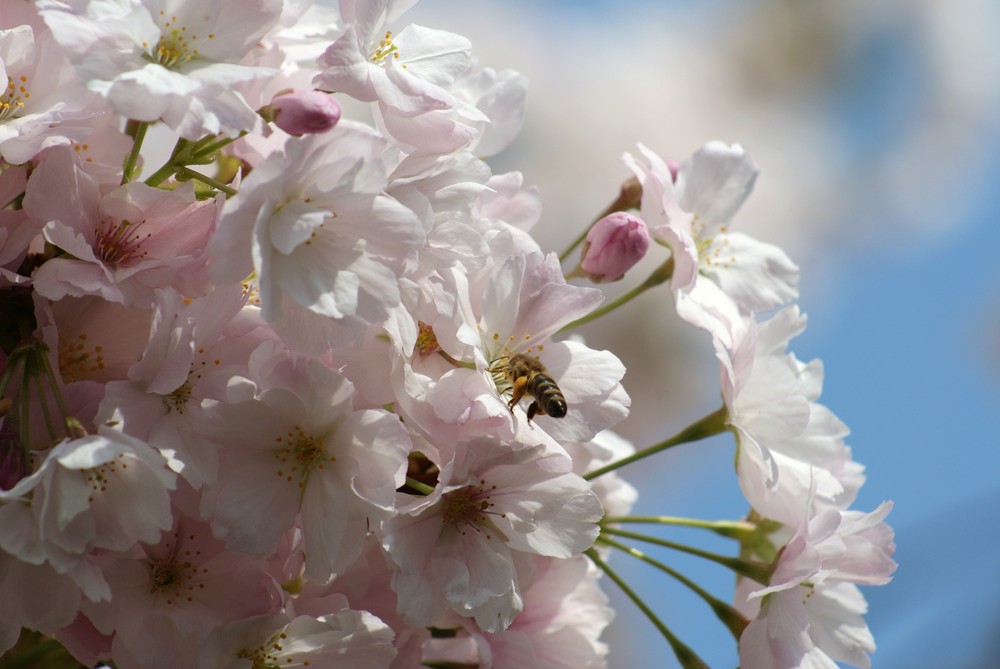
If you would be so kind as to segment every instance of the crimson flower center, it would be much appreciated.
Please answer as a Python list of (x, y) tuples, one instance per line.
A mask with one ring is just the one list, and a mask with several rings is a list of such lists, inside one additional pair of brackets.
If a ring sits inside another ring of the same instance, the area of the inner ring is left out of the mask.
[(130, 260), (145, 258), (148, 252), (142, 249), (143, 243), (150, 238), (151, 233), (142, 234), (138, 231), (144, 221), (134, 224), (127, 219), (119, 222), (111, 220), (102, 221), (95, 232), (96, 237), (94, 247), (96, 256), (107, 265), (117, 265)]

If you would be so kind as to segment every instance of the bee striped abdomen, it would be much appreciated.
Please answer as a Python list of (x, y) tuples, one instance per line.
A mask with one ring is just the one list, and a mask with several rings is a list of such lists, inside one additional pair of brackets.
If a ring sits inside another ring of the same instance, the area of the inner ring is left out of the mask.
[(557, 418), (566, 416), (567, 404), (563, 395), (555, 381), (545, 374), (540, 373), (529, 379), (525, 389), (536, 399), (529, 408), (528, 413), (529, 420), (535, 415), (546, 415)]
[(556, 418), (565, 417), (568, 408), (567, 403), (557, 384), (548, 374), (538, 358), (525, 354), (516, 354), (509, 357), (507, 362), (497, 370), (502, 371), (511, 387), (512, 397), (508, 404), (511, 412), (526, 393), (534, 399), (527, 409), (528, 422), (537, 415), (546, 415)]

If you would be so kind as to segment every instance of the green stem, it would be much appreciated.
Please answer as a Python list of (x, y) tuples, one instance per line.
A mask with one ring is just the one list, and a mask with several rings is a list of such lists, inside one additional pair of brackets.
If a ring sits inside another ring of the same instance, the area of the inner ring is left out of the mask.
[(245, 130), (236, 137), (227, 137), (207, 145), (200, 146), (194, 151), (193, 155), (197, 158), (202, 158), (216, 152), (221, 149), (248, 134)]
[(27, 360), (22, 362), (22, 370), (20, 406), (20, 416), (19, 435), (21, 442), (22, 449), (26, 455), (30, 452), (30, 427), (29, 394), (30, 390)]
[(158, 186), (176, 173), (178, 165), (184, 162), (182, 158), (186, 153), (191, 143), (188, 139), (179, 138), (175, 144), (174, 148), (171, 153), (171, 158), (160, 168), (144, 181), (149, 186)]
[(721, 555), (686, 545), (658, 538), (610, 527), (601, 527), (602, 535), (608, 534), (645, 542), (668, 548), (706, 559), (726, 567), (739, 574), (764, 584), (768, 583), (771, 573), (770, 565), (734, 557)]
[(631, 290), (583, 317), (564, 326), (559, 332), (563, 332), (594, 320), (620, 307), (649, 289), (659, 285), (670, 279), (674, 266), (673, 258), (671, 257), (651, 274), (646, 280)]
[(712, 521), (688, 518), (663, 516), (613, 516), (602, 519), (601, 524), (617, 524), (640, 523), (692, 527), (709, 530), (724, 537), (740, 540), (754, 535), (758, 530), (758, 526), (753, 523), (745, 521)]
[(654, 625), (671, 646), (678, 660), (685, 669), (708, 669), (708, 665), (687, 646), (680, 641), (638, 595), (635, 591), (626, 584), (623, 579), (602, 560), (594, 548), (590, 548), (585, 553), (589, 559), (609, 577), (632, 601)]
[(170, 163), (167, 163), (160, 168), (152, 175), (145, 180), (146, 184), (154, 187), (158, 186), (171, 177), (176, 173), (176, 167)]
[(559, 258), (560, 262), (564, 262), (568, 257), (580, 244), (584, 242), (590, 230), (593, 226), (602, 216), (600, 216), (589, 224), (581, 234), (560, 254)]
[(38, 394), (38, 399), (42, 412), (46, 428), (50, 439), (53, 443), (57, 440), (57, 436), (48, 403), (45, 397), (45, 387), (41, 379), (38, 379), (36, 383)]
[(238, 193), (238, 191), (230, 186), (205, 175), (189, 168), (185, 166), (178, 166), (177, 172), (192, 179), (200, 181), (220, 191), (225, 193), (230, 197)]
[(586, 480), (591, 480), (623, 466), (681, 444), (701, 440), (725, 431), (728, 414), (727, 410), (724, 406), (687, 427), (676, 435), (664, 441), (641, 450), (632, 455), (613, 462), (588, 473), (583, 476)]
[(725, 624), (737, 642), (749, 621), (746, 617), (729, 604), (713, 596), (691, 580), (667, 565), (655, 559), (650, 557), (638, 550), (615, 541), (606, 537), (599, 537), (598, 542), (624, 552), (666, 573), (687, 587), (700, 597), (715, 613), (719, 620)]
[(151, 123), (142, 121), (137, 123), (135, 134), (133, 138), (133, 144), (124, 164), (121, 184), (123, 185), (133, 180), (141, 148), (148, 128)]
[(55, 401), (60, 412), (65, 417), (71, 415), (65, 403), (56, 378), (48, 359), (48, 347), (42, 342), (38, 342), (41, 348), (39, 355), (41, 367), (49, 381)]
[(6, 669), (20, 669), (33, 666), (36, 659), (45, 654), (65, 648), (59, 642), (54, 639), (44, 639), (39, 641), (30, 647), (19, 651), (16, 656), (3, 665)]
[(434, 487), (428, 485), (420, 481), (410, 477), (406, 477), (406, 485), (411, 488), (425, 495), (431, 495), (434, 491)]

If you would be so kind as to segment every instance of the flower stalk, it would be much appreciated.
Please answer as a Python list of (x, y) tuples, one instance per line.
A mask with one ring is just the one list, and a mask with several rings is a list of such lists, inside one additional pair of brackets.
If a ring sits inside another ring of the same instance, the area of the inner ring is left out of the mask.
[(627, 457), (617, 460), (584, 475), (585, 480), (592, 480), (611, 471), (684, 443), (698, 441), (718, 434), (726, 430), (727, 411), (725, 407), (721, 408), (690, 425), (674, 436), (639, 451)]
[(738, 641), (749, 621), (746, 617), (729, 604), (713, 596), (705, 590), (676, 570), (636, 549), (625, 545), (607, 537), (603, 536), (598, 539), (599, 543), (614, 548), (632, 556), (662, 571), (681, 583), (698, 595), (713, 611), (717, 617), (727, 628), (736, 640)]
[(601, 534), (608, 534), (653, 544), (692, 555), (714, 562), (731, 570), (738, 574), (764, 584), (768, 583), (772, 572), (772, 567), (763, 563), (744, 559), (721, 555), (683, 544), (615, 528), (604, 526)]
[(654, 625), (666, 640), (684, 669), (708, 669), (708, 665), (689, 647), (680, 641), (635, 591), (604, 561), (600, 557), (596, 550), (592, 548), (585, 552), (588, 558), (612, 580)]
[(669, 280), (673, 272), (674, 264), (672, 256), (640, 284), (629, 291), (608, 303), (603, 305), (581, 318), (571, 322), (563, 327), (560, 331), (560, 334), (595, 320), (617, 309), (648, 290), (657, 286)]

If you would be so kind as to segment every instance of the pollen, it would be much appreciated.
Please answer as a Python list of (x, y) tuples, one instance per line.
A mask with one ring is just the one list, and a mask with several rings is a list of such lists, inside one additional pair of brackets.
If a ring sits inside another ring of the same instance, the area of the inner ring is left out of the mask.
[(250, 666), (254, 669), (273, 668), (283, 665), (287, 666), (297, 664), (308, 665), (310, 661), (291, 655), (279, 656), (284, 649), (283, 642), (288, 636), (283, 632), (273, 636), (265, 642), (255, 648), (242, 648), (237, 652), (237, 656), (242, 659), (247, 659), (253, 661)]
[(92, 379), (104, 371), (106, 363), (103, 346), (90, 342), (87, 333), (79, 333), (75, 338), (60, 334), (59, 339), (58, 353), (59, 369), (64, 381), (69, 382)]
[(210, 576), (210, 570), (206, 567), (201, 567), (191, 562), (190, 558), (199, 556), (201, 551), (179, 550), (177, 544), (167, 544), (165, 557), (150, 560), (148, 565), (150, 584), (149, 593), (160, 597), (166, 605), (171, 606), (185, 602), (190, 603), (194, 601), (197, 594), (205, 589), (205, 582)]
[(431, 326), (421, 321), (418, 321), (418, 327), (419, 329), (416, 342), (416, 350), (423, 356), (427, 356), (440, 350), (440, 346), (435, 334)]
[[(189, 61), (199, 59), (200, 52), (192, 43), (199, 39), (199, 35), (186, 25), (178, 25), (177, 16), (173, 16), (161, 25), (161, 37), (154, 47), (145, 55), (148, 60), (168, 68), (174, 68)], [(213, 40), (215, 35), (210, 33), (206, 37)], [(165, 16), (161, 12), (161, 17)]]
[(0, 122), (7, 120), (16, 116), (23, 110), (27, 101), (30, 97), (28, 79), (25, 75), (21, 75), (16, 83), (9, 75), (7, 78), (7, 85), (0, 97)]
[(391, 31), (387, 31), (384, 38), (374, 45), (369, 54), (369, 58), (372, 62), (381, 66), (385, 66), (390, 58), (396, 60), (400, 58), (397, 45), (394, 44)]
[(322, 470), (328, 462), (336, 462), (336, 457), (327, 454), (323, 445), (323, 438), (308, 434), (301, 426), (296, 425), (284, 435), (274, 440), (285, 443), (273, 451), (273, 457), (277, 464), (276, 473), (290, 483), (297, 481), (299, 488), (304, 488), (310, 475), (317, 470)]
[(490, 500), (491, 493), (496, 489), (496, 485), (490, 486), (484, 480), (475, 485), (469, 485), (445, 494), (442, 499), (443, 508), (442, 513), (445, 523), (452, 526), (464, 535), (470, 530), (483, 533), (487, 539), (491, 538), (488, 532), (491, 525), (488, 521), (490, 515), (497, 515), (492, 509), (495, 505)]

